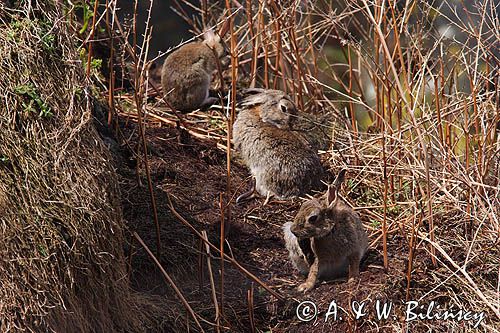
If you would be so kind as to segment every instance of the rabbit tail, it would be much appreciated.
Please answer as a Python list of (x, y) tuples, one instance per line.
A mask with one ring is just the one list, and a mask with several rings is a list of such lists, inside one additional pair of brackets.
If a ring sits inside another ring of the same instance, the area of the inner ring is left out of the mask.
[(299, 244), (297, 237), (291, 232), (290, 227), (291, 229), (292, 222), (288, 222), (283, 225), (284, 238), (286, 247), (289, 252), (289, 257), (294, 267), (303, 275), (307, 275), (309, 271), (309, 265), (303, 252)]

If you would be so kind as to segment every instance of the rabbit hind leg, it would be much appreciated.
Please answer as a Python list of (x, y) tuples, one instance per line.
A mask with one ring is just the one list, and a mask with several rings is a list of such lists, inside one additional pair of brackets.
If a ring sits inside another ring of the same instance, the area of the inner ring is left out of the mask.
[(191, 111), (201, 108), (206, 105), (209, 101), (209, 93), (210, 77), (199, 77), (196, 81), (189, 86), (184, 88), (186, 109), (188, 109)]
[(256, 192), (256, 182), (254, 177), (252, 177), (252, 182), (251, 187), (250, 189), (239, 196), (237, 197), (236, 202), (237, 204), (254, 198), (258, 196), (258, 195)]
[(219, 99), (215, 97), (207, 97), (203, 102), (200, 107), (200, 109), (205, 110), (209, 109), (211, 106), (218, 102)]
[(219, 98), (218, 98), (214, 96), (210, 96), (210, 78), (208, 78), (208, 81), (203, 86), (204, 91), (205, 89), (205, 97), (203, 101), (201, 102), (200, 109), (205, 110), (209, 109), (210, 107), (219, 101)]

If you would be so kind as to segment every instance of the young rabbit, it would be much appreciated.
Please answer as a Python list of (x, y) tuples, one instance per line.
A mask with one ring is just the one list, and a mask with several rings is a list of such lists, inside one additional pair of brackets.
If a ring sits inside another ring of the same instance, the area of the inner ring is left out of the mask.
[(283, 226), (285, 243), (293, 265), (303, 274), (308, 274), (306, 281), (299, 286), (297, 290), (305, 292), (313, 289), (318, 278), (329, 279), (344, 276), (348, 273), (350, 282), (359, 275), (359, 268), (360, 262), (368, 247), (368, 240), (362, 224), (356, 212), (351, 208), (340, 198), (338, 193), (346, 171), (342, 170), (335, 181), (328, 189), (325, 195), (320, 199), (314, 198), (303, 203), (293, 222), (288, 222)]
[(217, 60), (216, 55), (219, 59), (224, 56), (224, 49), (220, 37), (211, 31), (207, 31), (204, 36), (204, 41), (200, 42), (194, 42), (184, 45), (169, 55), (163, 65), (161, 79), (164, 94), (167, 102), (174, 108), (182, 112), (188, 112), (207, 105), (213, 104), (217, 99), (213, 97), (209, 97), (209, 90), (213, 73), (217, 68)]
[(252, 196), (255, 189), (260, 195), (268, 197), (274, 196), (280, 199), (286, 199), (305, 194), (321, 186), (320, 181), (323, 171), (318, 154), (301, 134), (290, 130), (297, 110), (292, 100), (284, 92), (276, 90), (254, 89), (249, 89), (244, 92), (247, 96), (241, 102), (242, 109), (239, 113), (233, 127), (233, 136), (235, 147), (255, 178), (254, 189), (238, 197), (237, 202)]

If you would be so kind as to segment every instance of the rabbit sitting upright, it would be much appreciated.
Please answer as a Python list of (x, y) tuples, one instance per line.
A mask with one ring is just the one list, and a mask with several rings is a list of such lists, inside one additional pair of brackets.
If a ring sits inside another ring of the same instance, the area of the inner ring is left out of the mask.
[(240, 196), (237, 202), (252, 196), (255, 190), (261, 195), (267, 197), (274, 196), (280, 199), (286, 199), (305, 194), (321, 186), (321, 179), (323, 171), (318, 154), (301, 134), (290, 129), (297, 110), (292, 100), (283, 91), (260, 89), (248, 89), (243, 93), (247, 95), (241, 102), (242, 109), (239, 113), (233, 127), (233, 136), (235, 147), (239, 152), (244, 162), (250, 170), (255, 179), (254, 185), (251, 191)]
[(340, 198), (338, 193), (346, 171), (342, 170), (335, 181), (328, 189), (325, 195), (319, 200), (315, 198), (304, 202), (292, 223), (288, 222), (283, 226), (285, 243), (293, 265), (303, 274), (308, 274), (306, 281), (299, 286), (297, 290), (305, 292), (313, 289), (318, 278), (327, 279), (336, 278), (348, 274), (350, 281), (358, 276), (360, 262), (368, 247), (368, 239), (362, 224), (356, 212), (351, 208)]
[(188, 112), (206, 106), (213, 104), (217, 99), (213, 97), (209, 97), (209, 90), (213, 73), (217, 68), (217, 58), (223, 58), (225, 51), (220, 37), (209, 30), (204, 35), (204, 41), (200, 42), (192, 42), (184, 45), (169, 55), (163, 65), (162, 70), (161, 81), (166, 100), (170, 106), (182, 112)]

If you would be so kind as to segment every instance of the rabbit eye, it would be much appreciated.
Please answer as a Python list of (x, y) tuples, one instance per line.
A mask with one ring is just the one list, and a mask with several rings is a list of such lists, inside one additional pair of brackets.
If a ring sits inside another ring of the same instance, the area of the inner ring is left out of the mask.
[(285, 105), (281, 105), (281, 110), (282, 112), (287, 113), (287, 107)]
[(317, 215), (313, 215), (309, 217), (308, 220), (309, 223), (315, 223), (317, 221), (318, 217)]

